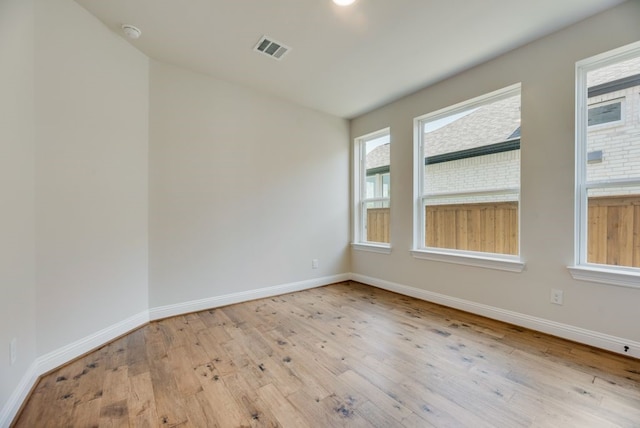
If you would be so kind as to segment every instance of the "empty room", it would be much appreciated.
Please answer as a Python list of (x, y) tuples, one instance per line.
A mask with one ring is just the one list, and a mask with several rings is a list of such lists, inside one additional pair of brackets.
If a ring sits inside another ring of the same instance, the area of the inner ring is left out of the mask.
[(0, 427), (237, 427), (241, 426), (324, 427), (640, 427), (640, 17), (639, 0), (354, 0), (0, 0)]

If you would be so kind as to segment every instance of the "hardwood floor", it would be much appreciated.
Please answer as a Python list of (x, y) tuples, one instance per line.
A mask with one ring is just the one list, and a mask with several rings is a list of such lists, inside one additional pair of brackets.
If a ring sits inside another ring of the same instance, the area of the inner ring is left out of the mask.
[(640, 427), (640, 360), (627, 358), (495, 321), (351, 282), (181, 316), (154, 322), (42, 378), (15, 423), (15, 427), (85, 427), (101, 426), (161, 427), (168, 426), (221, 427), (335, 427), (339, 426), (482, 427)]

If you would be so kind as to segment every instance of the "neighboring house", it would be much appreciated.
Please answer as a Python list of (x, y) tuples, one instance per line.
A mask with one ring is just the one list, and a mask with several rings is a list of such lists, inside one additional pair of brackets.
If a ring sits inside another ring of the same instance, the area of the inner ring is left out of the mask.
[[(589, 73), (588, 77), (589, 95), (589, 115), (587, 180), (591, 181), (596, 180), (609, 180), (628, 176), (629, 172), (640, 171), (640, 59), (637, 58)], [(640, 194), (640, 188), (634, 187), (602, 190), (591, 192), (593, 196)]]
[[(451, 116), (445, 122), (426, 122), (424, 137), (424, 189), (426, 200), (425, 246), (511, 254), (518, 254), (518, 211), (520, 179), (520, 95), (508, 98)], [(588, 75), (588, 163), (586, 168), (588, 181), (608, 181), (640, 174), (640, 58), (591, 71)], [(640, 205), (640, 186), (608, 187), (589, 191), (589, 220), (598, 223), (596, 217), (616, 228), (622, 228), (632, 234), (638, 232), (630, 206)], [(389, 144), (378, 146), (367, 155), (367, 186), (376, 196), (382, 190), (389, 172)], [(605, 251), (598, 248), (615, 246), (605, 228), (595, 227), (589, 234), (589, 261), (594, 263), (619, 264), (617, 257), (607, 256)], [(490, 221), (495, 234), (490, 236), (474, 236), (472, 230), (480, 230)], [(573, 141), (561, 141), (557, 143), (574, 145)], [(374, 241), (378, 239), (375, 232), (369, 236)]]
[(384, 197), (388, 197), (390, 193), (390, 143), (385, 143), (375, 148), (367, 154), (366, 161), (366, 198)]
[[(478, 108), (453, 122), (425, 134), (425, 171), (425, 188), (432, 195), (444, 195), (453, 191), (457, 193), (519, 188), (520, 176), (520, 120), (519, 111), (520, 97), (514, 97), (500, 102)], [(590, 179), (611, 179), (624, 174), (630, 170), (640, 170), (640, 58), (591, 72), (589, 76), (589, 160), (587, 171)], [(367, 155), (367, 180), (378, 192), (385, 174), (389, 172), (389, 143), (376, 148)], [(486, 196), (475, 195), (438, 198), (434, 204), (442, 204), (518, 200), (517, 193)], [(602, 191), (597, 196), (607, 194), (639, 194), (640, 189), (631, 188)], [(501, 121), (492, 120), (501, 109), (504, 113)]]
[[(516, 96), (477, 108), (456, 120), (435, 130), (425, 132), (424, 140), (425, 150), (425, 193), (438, 198), (429, 200), (428, 205), (434, 205), (504, 201), (517, 201), (520, 176), (520, 97)], [(502, 191), (507, 193), (487, 195), (477, 194), (482, 191)]]

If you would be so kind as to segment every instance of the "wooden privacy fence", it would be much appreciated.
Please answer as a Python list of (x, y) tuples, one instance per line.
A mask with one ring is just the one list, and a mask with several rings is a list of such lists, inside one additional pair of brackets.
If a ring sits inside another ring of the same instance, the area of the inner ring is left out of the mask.
[(506, 254), (518, 254), (518, 202), (498, 202), (492, 203), (458, 204), (429, 206), (425, 206), (426, 216), (426, 246), (431, 247)]
[(390, 238), (389, 230), (390, 222), (390, 208), (369, 208), (367, 211), (367, 241), (372, 242), (390, 243)]
[(587, 262), (594, 263), (636, 267), (640, 267), (640, 195), (631, 195), (627, 196), (621, 196), (589, 198), (588, 207), (588, 217)]
[[(518, 202), (489, 203), (438, 205), (425, 207), (426, 221), (426, 246), (431, 247), (516, 255), (518, 251)], [(588, 211), (588, 225), (587, 260), (591, 263), (640, 267), (640, 195), (589, 198)], [(368, 209), (367, 218), (367, 240), (374, 242), (389, 242), (389, 208)]]

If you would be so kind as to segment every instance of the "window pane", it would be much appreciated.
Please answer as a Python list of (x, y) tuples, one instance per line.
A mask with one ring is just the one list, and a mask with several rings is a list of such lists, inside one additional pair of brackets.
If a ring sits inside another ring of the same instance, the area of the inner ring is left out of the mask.
[[(365, 151), (366, 155), (365, 162), (365, 167), (368, 186), (367, 187), (367, 198), (389, 197), (390, 171), (390, 140), (389, 135), (385, 135), (365, 142)], [(383, 178), (386, 175), (387, 195), (385, 192)], [(369, 193), (369, 183), (372, 183), (371, 193)]]
[(640, 113), (637, 102), (640, 90), (640, 83), (636, 77), (634, 81), (633, 76), (640, 76), (640, 58), (635, 58), (587, 72), (588, 97), (587, 163), (587, 182), (636, 178), (640, 178)]
[(390, 197), (390, 174), (388, 173), (383, 175), (382, 176), (382, 197), (386, 197), (386, 198)]
[(424, 180), (423, 184), (425, 229), (425, 247), (431, 247), (518, 255), (518, 207), (520, 180), (520, 93), (512, 96), (469, 108), (435, 120), (426, 120), (422, 123), (423, 137)]
[(580, 264), (591, 263), (612, 267), (640, 268), (640, 45), (636, 44), (585, 60), (578, 63), (577, 81), (585, 85), (577, 94), (576, 108), (578, 129), (577, 157), (584, 163), (577, 171), (578, 211), (577, 222), (578, 244), (576, 262)]
[(390, 212), (389, 201), (379, 201), (375, 202), (365, 202), (364, 205), (365, 219), (366, 237), (366, 241), (370, 242), (389, 243)]
[(376, 177), (374, 176), (372, 177), (367, 177), (366, 180), (366, 193), (365, 197), (368, 198), (375, 198), (376, 196), (375, 192), (376, 186)]
[(359, 208), (354, 218), (355, 228), (354, 238), (356, 242), (389, 243), (390, 215), (390, 139), (389, 129), (384, 129), (356, 139), (356, 149), (354, 153), (357, 157), (358, 163), (357, 169), (359, 173), (354, 179), (359, 198), (358, 203)]
[(587, 262), (592, 263), (632, 267), (640, 267), (640, 186), (636, 187), (630, 187), (599, 189), (592, 189), (588, 191), (587, 240)]
[(611, 122), (620, 121), (622, 117), (622, 105), (621, 101), (616, 102), (592, 106), (588, 108), (588, 126), (592, 126)]

